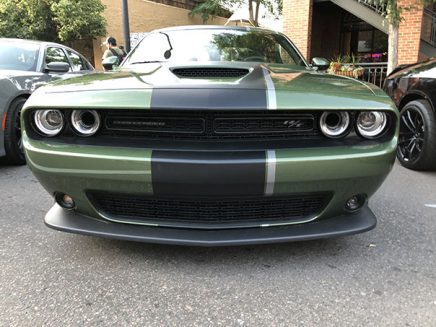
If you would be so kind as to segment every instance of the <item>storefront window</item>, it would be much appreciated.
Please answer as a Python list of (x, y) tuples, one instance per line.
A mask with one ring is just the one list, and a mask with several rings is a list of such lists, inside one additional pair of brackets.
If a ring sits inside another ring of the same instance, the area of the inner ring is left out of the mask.
[(348, 13), (344, 13), (341, 26), (341, 56), (349, 56), (354, 55), (361, 62), (387, 62), (388, 40), (388, 35), (382, 32), (360, 19), (353, 15)]

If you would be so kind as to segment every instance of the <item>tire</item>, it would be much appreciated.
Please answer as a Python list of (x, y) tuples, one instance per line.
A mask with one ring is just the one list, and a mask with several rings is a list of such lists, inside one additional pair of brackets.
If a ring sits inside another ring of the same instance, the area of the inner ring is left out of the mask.
[(13, 101), (7, 113), (5, 125), (5, 141), (6, 159), (10, 164), (21, 165), (25, 164), (25, 158), (21, 134), (21, 127), (20, 118), (21, 110), (26, 100), (25, 98), (20, 98)]
[(397, 158), (404, 167), (415, 170), (429, 170), (436, 169), (436, 116), (429, 102), (425, 100), (416, 100), (408, 103), (404, 106), (400, 113), (400, 133), (397, 151)]

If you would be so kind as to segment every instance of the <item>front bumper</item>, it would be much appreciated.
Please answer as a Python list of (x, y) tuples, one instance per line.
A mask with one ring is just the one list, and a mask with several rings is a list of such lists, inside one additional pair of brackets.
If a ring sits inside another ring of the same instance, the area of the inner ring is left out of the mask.
[[(347, 213), (344, 209), (345, 202), (353, 195), (362, 194), (369, 198), (379, 187), (391, 169), (395, 158), (396, 138), (390, 142), (363, 147), (343, 147), (304, 149), (286, 149), (274, 150), (274, 169), (270, 169), (270, 161), (261, 160), (255, 156), (251, 159), (245, 151), (214, 154), (213, 161), (206, 158), (211, 152), (165, 152), (139, 148), (103, 147), (54, 143), (29, 139), (24, 132), (23, 137), (29, 167), (47, 191), (53, 195), (57, 192), (68, 194), (75, 200), (76, 206), (74, 212), (68, 212), (55, 205), (46, 216), (45, 223), (52, 228), (69, 232), (154, 243), (212, 246), (296, 241), (339, 236), (363, 232), (372, 229), (376, 223), (374, 215), (366, 205), (357, 213)], [(185, 194), (190, 198), (206, 195), (210, 197), (233, 196), (238, 197), (246, 194), (264, 192), (264, 197), (300, 194), (331, 193), (331, 199), (321, 212), (282, 226), (258, 227), (266, 224), (233, 228), (223, 227), (219, 229), (198, 229), (194, 226), (168, 226), (117, 222), (117, 217), (106, 216), (86, 194), (99, 191), (104, 192), (152, 196), (180, 196)], [(268, 181), (262, 171), (274, 177), (272, 185)]]
[(140, 242), (195, 246), (219, 246), (240, 245), (274, 243), (311, 240), (315, 239), (336, 237), (360, 233), (373, 229), (376, 225), (376, 218), (370, 209), (366, 206), (359, 211), (309, 223), (288, 226), (256, 228), (209, 230), (205, 230), (170, 228), (142, 226), (113, 223), (94, 219), (79, 214), (73, 211), (65, 211), (56, 203), (45, 216), (45, 224), (49, 227), (60, 231)]

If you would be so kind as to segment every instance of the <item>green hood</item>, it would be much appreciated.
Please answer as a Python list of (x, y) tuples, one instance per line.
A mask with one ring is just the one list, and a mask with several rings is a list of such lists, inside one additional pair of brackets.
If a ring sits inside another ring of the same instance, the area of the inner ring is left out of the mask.
[[(280, 65), (270, 65), (247, 63), (232, 63), (217, 66), (213, 64), (171, 65), (158, 63), (139, 65), (133, 70), (125, 68), (115, 72), (91, 74), (55, 83), (40, 91), (45, 93), (45, 104), (48, 99), (53, 106), (64, 106), (66, 98), (80, 107), (85, 104), (96, 107), (105, 106), (110, 102), (112, 107), (152, 107), (178, 109), (200, 108), (207, 109), (233, 108), (238, 109), (261, 109), (274, 101), (275, 109), (339, 109), (386, 108), (391, 106), (390, 100), (380, 89), (354, 79), (319, 73), (303, 67), (284, 67)], [(241, 77), (216, 78), (207, 76), (190, 78), (179, 77), (174, 71), (182, 68), (186, 69), (211, 68), (246, 69), (246, 74)], [(58, 97), (61, 93), (63, 101)], [(79, 97), (76, 92), (80, 92)]]

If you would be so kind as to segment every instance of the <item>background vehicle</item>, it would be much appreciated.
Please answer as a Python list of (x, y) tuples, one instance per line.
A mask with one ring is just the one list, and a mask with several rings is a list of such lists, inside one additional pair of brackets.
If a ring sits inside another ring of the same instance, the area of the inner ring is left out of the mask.
[(385, 83), (384, 89), (394, 101), (400, 111), (400, 131), (399, 142), (397, 150), (397, 157), (401, 164), (410, 169), (421, 170), (436, 169), (436, 77), (436, 57), (427, 61), (397, 69), (388, 77)]
[(94, 70), (93, 66), (81, 55), (69, 48), (59, 44), (46, 42), (17, 39), (0, 39), (0, 117), (1, 121), (0, 136), (0, 156), (6, 155), (8, 162), (15, 164), (24, 164), (25, 160), (22, 146), (20, 120), (20, 112), (23, 105), (32, 92), (37, 88), (51, 81), (89, 72)]

